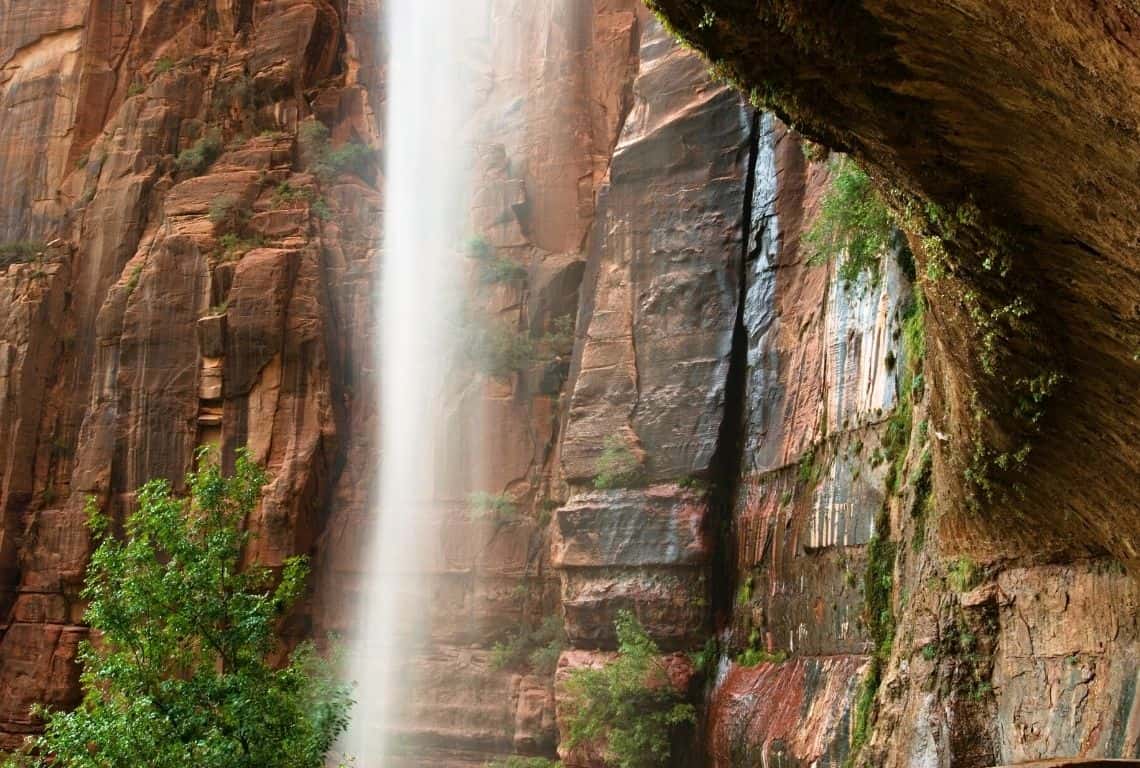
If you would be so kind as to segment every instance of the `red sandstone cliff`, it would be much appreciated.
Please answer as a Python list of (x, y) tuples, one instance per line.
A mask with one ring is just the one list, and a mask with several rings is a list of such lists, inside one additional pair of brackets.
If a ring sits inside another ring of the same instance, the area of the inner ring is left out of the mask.
[[(479, 293), (479, 310), (540, 340), (573, 316), (573, 345), (514, 374), (465, 378), (449, 404), (456, 447), (465, 445), (491, 423), (484, 464), (441, 493), (450, 504), (434, 523), (438, 557), (423, 566), (432, 635), (407, 665), (418, 684), (401, 731), (408, 764), (478, 764), (505, 752), (555, 755), (559, 712), (554, 673), (494, 668), (489, 648), (516, 626), (561, 614), (570, 643), (558, 672), (605, 658), (617, 609), (631, 607), (664, 648), (693, 651), (719, 630), (726, 653), (716, 679), (691, 681), (707, 715), (685, 759), (722, 765), (840, 765), (849, 752), (858, 687), (876, 647), (862, 583), (875, 533), (897, 540), (894, 655), (884, 675), (874, 753), (889, 765), (966, 765), (1075, 752), (1122, 754), (1135, 751), (1136, 590), (1130, 578), (1101, 562), (1017, 563), (963, 596), (947, 583), (941, 540), (915, 514), (914, 489), (888, 494), (881, 449), (896, 405), (911, 279), (888, 257), (880, 282), (846, 287), (829, 268), (807, 266), (799, 242), (828, 178), (825, 166), (807, 161), (797, 135), (717, 81), (634, 0), (554, 3), (502, 0), (495, 11), (524, 32), (518, 55), (487, 33), (485, 60), (471, 78), (480, 88), (472, 229), (528, 276)], [(0, 271), (0, 749), (34, 728), (28, 705), (74, 703), (80, 607), (76, 599), (88, 550), (81, 506), (90, 493), (115, 514), (129, 507), (133, 488), (152, 476), (181, 477), (199, 445), (248, 446), (274, 477), (257, 517), (254, 558), (273, 564), (294, 553), (313, 554), (318, 567), (313, 599), (285, 630), (292, 636), (345, 627), (358, 583), (373, 457), (372, 302), (382, 170), (375, 162), (318, 174), (298, 127), (313, 116), (329, 127), (335, 147), (351, 141), (382, 149), (383, 64), (377, 4), (310, 0), (134, 6), (61, 0), (36, 6), (0, 0), (0, 241), (53, 241), (43, 255)], [(644, 464), (645, 488), (595, 489), (598, 461), (612, 435)], [(508, 494), (522, 512), (517, 520), (471, 519), (464, 498), (475, 491)], [(216, 135), (219, 156), (197, 171), (177, 158)], [(743, 668), (730, 660), (750, 644), (791, 658)], [(921, 472), (925, 436), (914, 441), (903, 473)], [(931, 388), (955, 403), (952, 370)], [(915, 399), (916, 429), (928, 406)]]

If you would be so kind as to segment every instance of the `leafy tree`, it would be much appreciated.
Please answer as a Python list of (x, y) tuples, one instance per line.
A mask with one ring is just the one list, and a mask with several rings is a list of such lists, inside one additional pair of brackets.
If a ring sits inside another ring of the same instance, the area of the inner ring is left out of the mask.
[(604, 744), (604, 758), (620, 768), (657, 768), (667, 764), (671, 754), (671, 737), (675, 727), (696, 722), (695, 709), (670, 682), (659, 648), (630, 611), (620, 611), (615, 622), (619, 646), (617, 658), (604, 667), (575, 670), (567, 680), (569, 747)]
[(73, 712), (40, 712), (47, 729), (7, 761), (9, 766), (48, 768), (322, 768), (326, 754), (347, 724), (349, 689), (335, 680), (328, 665), (309, 644), (300, 645), (281, 667), (272, 662), (279, 649), (274, 627), (301, 594), (308, 569), (302, 558), (287, 560), (278, 578), (265, 567), (242, 568), (242, 552), (250, 537), (242, 525), (258, 501), (265, 473), (242, 452), (230, 477), (200, 454), (199, 470), (188, 475), (189, 498), (177, 498), (166, 480), (149, 481), (138, 493), (138, 510), (126, 518), (123, 538), (114, 536), (112, 522), (89, 503), (89, 524), (98, 545), (91, 559), (82, 596), (89, 602), (85, 617), (94, 635), (80, 647), (82, 702)]

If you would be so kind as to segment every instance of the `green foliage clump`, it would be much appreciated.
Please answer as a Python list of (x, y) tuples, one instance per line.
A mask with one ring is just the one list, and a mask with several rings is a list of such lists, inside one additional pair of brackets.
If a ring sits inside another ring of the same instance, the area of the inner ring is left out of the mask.
[(221, 236), (219, 243), (221, 250), (221, 258), (226, 261), (238, 259), (250, 250), (264, 246), (265, 238), (259, 234), (248, 237), (244, 237), (236, 233), (230, 232)]
[(28, 263), (43, 255), (47, 248), (46, 243), (29, 241), (15, 241), (13, 242), (0, 243), (0, 269), (15, 264)]
[(530, 756), (511, 755), (506, 757), (493, 760), (486, 763), (484, 768), (558, 768), (562, 764), (557, 761), (542, 757)]
[(540, 350), (546, 358), (565, 357), (573, 351), (574, 342), (575, 318), (571, 313), (555, 317), (551, 323), (551, 330), (544, 334), (539, 341)]
[(521, 282), (527, 278), (527, 271), (525, 267), (509, 259), (499, 256), (495, 249), (485, 237), (480, 234), (468, 239), (465, 245), (466, 255), (476, 261), (478, 282), (485, 286), (490, 285), (514, 283)]
[(951, 563), (947, 573), (947, 580), (950, 586), (957, 592), (967, 592), (979, 584), (980, 576), (977, 566), (972, 559), (965, 557), (959, 557)]
[(880, 256), (891, 244), (894, 229), (891, 214), (876, 192), (869, 176), (849, 157), (834, 154), (831, 163), (831, 183), (822, 200), (819, 215), (805, 236), (809, 252), (808, 264), (815, 266), (824, 264), (831, 260), (839, 260), (839, 276), (847, 284), (851, 284), (864, 272), (877, 278)]
[(515, 372), (528, 368), (534, 363), (536, 351), (534, 343), (529, 334), (505, 323), (492, 323), (478, 326), (471, 330), (466, 351), (476, 369), (486, 375), (498, 378), (504, 378)]
[(853, 715), (851, 750), (845, 766), (852, 765), (855, 757), (870, 737), (874, 711), (874, 702), (881, 683), (883, 674), (891, 654), (895, 633), (895, 621), (892, 607), (893, 573), (897, 545), (889, 540), (887, 515), (885, 508), (878, 516), (875, 535), (868, 544), (868, 560), (864, 578), (864, 621), (874, 644), (867, 672), (861, 684)]
[(88, 567), (82, 596), (88, 605), (85, 618), (99, 641), (81, 643), (83, 702), (73, 712), (39, 712), (47, 728), (7, 761), (8, 768), (186, 768), (319, 768), (348, 721), (349, 693), (310, 644), (301, 645), (281, 667), (273, 663), (279, 652), (276, 625), (302, 594), (308, 568), (302, 558), (289, 559), (277, 577), (266, 568), (243, 568), (243, 553), (250, 538), (242, 525), (257, 505), (266, 476), (242, 451), (229, 478), (203, 456), (198, 470), (187, 475), (189, 498), (178, 498), (166, 480), (150, 481), (138, 491), (138, 509), (126, 518), (123, 539), (113, 535), (113, 522), (88, 502), (89, 525), (97, 545)]
[(298, 141), (300, 146), (302, 159), (310, 170), (325, 184), (342, 172), (349, 171), (359, 174), (365, 173), (374, 153), (367, 146), (354, 142), (348, 142), (338, 148), (333, 148), (331, 144), (329, 130), (324, 124), (313, 118), (301, 123), (298, 128)]
[(175, 160), (177, 170), (195, 176), (202, 174), (221, 154), (223, 147), (221, 139), (216, 131), (209, 131), (188, 148), (179, 153)]
[(163, 75), (173, 70), (176, 65), (174, 61), (168, 57), (161, 57), (155, 61), (154, 70), (155, 75)]
[(143, 264), (138, 264), (133, 268), (125, 286), (126, 295), (128, 297), (132, 294), (139, 284), (143, 268)]
[(787, 652), (782, 650), (772, 652), (760, 646), (760, 634), (758, 629), (753, 628), (750, 634), (748, 647), (736, 656), (735, 661), (737, 665), (745, 667), (753, 667), (763, 663), (779, 664), (787, 660), (788, 656)]
[(695, 708), (671, 684), (658, 647), (631, 613), (624, 610), (618, 613), (615, 623), (619, 645), (616, 659), (603, 667), (577, 669), (566, 679), (568, 746), (571, 750), (584, 745), (601, 746), (606, 761), (620, 768), (659, 768), (667, 764), (671, 755), (671, 741), (674, 730), (679, 726), (696, 724)]
[(736, 601), (737, 606), (744, 607), (750, 603), (752, 598), (754, 576), (750, 573), (742, 582), (737, 592)]
[(481, 519), (490, 518), (498, 522), (504, 522), (516, 519), (518, 515), (517, 504), (504, 494), (492, 494), (485, 492), (474, 492), (468, 496), (468, 514), (471, 519)]
[(924, 317), (925, 302), (921, 293), (916, 289), (914, 297), (906, 309), (902, 318), (904, 366), (900, 366), (897, 402), (888, 422), (882, 445), (886, 460), (891, 461), (887, 475), (887, 486), (890, 491), (896, 491), (900, 474), (903, 465), (913, 423), (913, 403), (922, 397), (924, 387), (922, 369), (925, 354)]
[(491, 663), (495, 669), (528, 669), (538, 675), (553, 675), (558, 660), (566, 644), (566, 637), (562, 616), (552, 615), (546, 617), (536, 626), (532, 624), (523, 625), (510, 633), (505, 642), (498, 642), (492, 647)]
[(822, 467), (816, 456), (818, 446), (812, 445), (801, 457), (797, 466), (797, 475), (800, 482), (807, 484), (815, 484), (819, 479)]
[(208, 210), (208, 218), (217, 230), (228, 233), (235, 233), (243, 230), (250, 218), (252, 213), (251, 209), (236, 196), (231, 194), (224, 194), (211, 201)]
[(707, 677), (711, 677), (716, 671), (718, 661), (720, 654), (720, 650), (719, 645), (715, 636), (710, 636), (706, 641), (704, 646), (698, 651), (689, 653), (689, 658), (695, 670)]
[(619, 487), (636, 487), (643, 482), (644, 468), (640, 459), (619, 435), (610, 435), (605, 438), (602, 451), (596, 462), (594, 484), (596, 489), (607, 489)]

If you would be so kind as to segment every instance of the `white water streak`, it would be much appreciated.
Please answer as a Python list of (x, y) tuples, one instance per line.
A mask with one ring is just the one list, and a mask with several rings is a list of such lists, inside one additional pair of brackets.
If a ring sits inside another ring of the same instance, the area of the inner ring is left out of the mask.
[(389, 53), (385, 141), (385, 217), (376, 356), (380, 367), (380, 454), (376, 523), (365, 561), (368, 572), (359, 607), (350, 660), (357, 700), (343, 748), (361, 768), (375, 768), (389, 762), (389, 733), (401, 722), (410, 684), (405, 661), (427, 630), (422, 585), (428, 523), (442, 479), (436, 476), (439, 467), (443, 388), (448, 379), (448, 318), (454, 314), (455, 284), (461, 271), (459, 248), (467, 222), (468, 144), (462, 138), (471, 104), (464, 62), (470, 26), (481, 27), (479, 3), (385, 0)]

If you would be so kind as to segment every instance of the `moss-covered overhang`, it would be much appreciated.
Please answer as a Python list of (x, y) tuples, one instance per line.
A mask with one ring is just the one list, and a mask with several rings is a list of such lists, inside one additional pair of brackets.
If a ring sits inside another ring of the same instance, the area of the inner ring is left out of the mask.
[(789, 0), (649, 0), (649, 4), (678, 36), (707, 55), (713, 68), (810, 138), (857, 156), (910, 225), (925, 280), (930, 355), (927, 376), (933, 387), (933, 427), (938, 435), (936, 483), (948, 541), (989, 556), (1046, 556), (1104, 551), (1140, 566), (1140, 275), (1140, 14), (1132, 0), (1044, 3), (1034, 0), (889, 1)]

